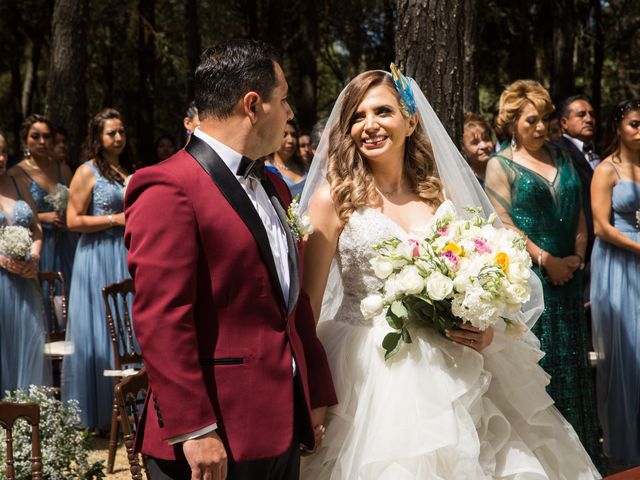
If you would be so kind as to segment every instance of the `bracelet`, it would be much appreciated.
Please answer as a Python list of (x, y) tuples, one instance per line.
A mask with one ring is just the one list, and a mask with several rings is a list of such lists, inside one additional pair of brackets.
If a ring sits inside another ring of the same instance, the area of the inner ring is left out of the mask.
[(582, 264), (584, 264), (584, 257), (581, 255), (577, 253), (573, 254), (578, 257), (579, 257), (581, 265)]
[(113, 220), (113, 216), (114, 215), (111, 214), (107, 215), (107, 216), (109, 223), (109, 225), (112, 226), (114, 225)]
[(542, 269), (543, 265), (542, 264), (542, 256), (544, 251), (540, 248), (538, 254), (538, 259), (537, 257), (538, 262), (537, 262), (540, 269)]

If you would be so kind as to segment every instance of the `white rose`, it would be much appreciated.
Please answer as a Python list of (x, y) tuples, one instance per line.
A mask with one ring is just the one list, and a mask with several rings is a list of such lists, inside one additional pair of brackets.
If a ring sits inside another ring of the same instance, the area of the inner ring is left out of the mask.
[(515, 303), (522, 304), (529, 300), (530, 296), (530, 288), (528, 284), (512, 284), (507, 287), (507, 302), (511, 303)]
[(384, 290), (384, 301), (390, 302), (396, 299), (399, 295), (403, 293), (402, 286), (395, 275), (388, 278), (385, 283)]
[(412, 265), (406, 267), (397, 275), (397, 279), (401, 286), (403, 290), (408, 294), (416, 294), (421, 292), (424, 288), (424, 280), (422, 276), (421, 276), (417, 267)]
[(471, 275), (467, 272), (460, 272), (453, 281), (453, 286), (457, 292), (465, 292), (471, 284)]
[(375, 274), (377, 278), (383, 279), (387, 278), (393, 271), (394, 267), (392, 261), (385, 260), (378, 258), (373, 258), (369, 262), (373, 269)]
[(451, 279), (439, 272), (433, 272), (426, 281), (427, 292), (430, 298), (437, 301), (445, 298), (453, 291), (453, 282)]
[(520, 262), (519, 262), (509, 264), (508, 276), (510, 281), (518, 283), (524, 282), (528, 280), (531, 274), (529, 268)]
[(376, 295), (371, 295), (362, 300), (360, 305), (360, 309), (365, 319), (369, 319), (374, 317), (382, 313), (384, 304), (383, 299), (380, 295), (374, 294)]
[(413, 257), (413, 246), (409, 244), (406, 242), (402, 242), (398, 244), (393, 253), (401, 257), (409, 258), (409, 259)]

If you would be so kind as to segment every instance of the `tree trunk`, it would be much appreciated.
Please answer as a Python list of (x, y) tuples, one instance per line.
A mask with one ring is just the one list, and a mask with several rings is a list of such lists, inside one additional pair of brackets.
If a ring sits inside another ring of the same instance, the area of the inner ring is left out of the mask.
[(479, 112), (479, 79), (477, 61), (478, 23), (478, 0), (464, 0), (464, 46), (463, 69), (463, 111)]
[(26, 58), (26, 66), (23, 84), (22, 86), (21, 107), (22, 116), (25, 117), (32, 112), (34, 94), (37, 89), (38, 81), (37, 73), (41, 56), (42, 38), (38, 37), (32, 39), (30, 55)]
[(187, 97), (189, 102), (194, 99), (194, 76), (196, 68), (199, 62), (199, 58), (202, 50), (199, 26), (197, 4), (197, 0), (186, 0), (185, 4), (186, 10), (186, 46), (189, 72), (187, 79)]
[[(601, 83), (604, 60), (605, 47), (603, 23), (602, 16), (602, 8), (600, 0), (593, 0), (594, 13), (593, 17), (595, 34), (594, 45), (594, 55), (592, 85), (591, 97), (592, 103), (599, 125), (604, 125), (601, 116), (601, 107), (602, 87)], [(602, 137), (602, 127), (596, 130), (596, 137), (599, 141)]]
[(464, 0), (397, 0), (398, 26), (396, 37), (396, 58), (400, 68), (414, 78), (420, 86), (453, 140), (458, 145), (462, 134), (463, 100), (464, 17), (463, 12)]
[(550, 81), (551, 91), (551, 96), (554, 101), (559, 102), (574, 93), (574, 48), (576, 33), (576, 27), (577, 21), (574, 0), (556, 0), (551, 2), (551, 14), (553, 25), (553, 43), (552, 60)]
[(138, 90), (136, 114), (137, 153), (139, 161), (146, 165), (153, 160), (153, 153), (154, 133), (153, 129), (154, 121), (155, 60), (155, 16), (154, 12), (155, 0), (138, 0), (139, 17), (138, 22)]
[(85, 136), (87, 120), (87, 103), (85, 87), (85, 80), (87, 64), (87, 32), (88, 0), (55, 0), (52, 22), (52, 38), (50, 68), (47, 89), (47, 104), (46, 113), (55, 125), (62, 126), (67, 129), (70, 151), (69, 162), (76, 167), (79, 163), (81, 146)]

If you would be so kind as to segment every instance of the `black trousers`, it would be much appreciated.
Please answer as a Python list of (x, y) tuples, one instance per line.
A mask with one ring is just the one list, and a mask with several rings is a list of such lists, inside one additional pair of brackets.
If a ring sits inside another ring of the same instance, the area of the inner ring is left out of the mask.
[[(228, 462), (227, 480), (298, 480), (300, 468), (300, 427), (305, 424), (306, 417), (302, 413), (300, 406), (305, 404), (297, 376), (294, 382), (294, 425), (292, 442), (288, 450), (278, 457), (253, 461), (237, 462)], [(157, 459), (149, 457), (147, 461), (150, 476), (152, 480), (191, 480), (191, 469), (185, 461), (172, 461)]]

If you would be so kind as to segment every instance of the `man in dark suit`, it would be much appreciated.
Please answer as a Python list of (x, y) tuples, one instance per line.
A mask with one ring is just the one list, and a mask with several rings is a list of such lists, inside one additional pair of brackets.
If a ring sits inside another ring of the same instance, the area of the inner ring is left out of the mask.
[(586, 258), (582, 261), (588, 263), (595, 237), (591, 209), (591, 202), (590, 187), (593, 171), (599, 162), (599, 158), (594, 149), (593, 143), (596, 126), (596, 121), (593, 108), (588, 97), (581, 95), (577, 95), (565, 99), (559, 106), (558, 115), (563, 136), (555, 143), (569, 153), (573, 164), (579, 175), (582, 186), (583, 208), (586, 219), (588, 231), (588, 241), (586, 253)]
[(195, 100), (201, 123), (186, 148), (160, 164), (138, 171), (129, 183), (125, 204), (127, 223), (125, 237), (129, 267), (136, 289), (133, 311), (134, 325), (148, 373), (150, 387), (137, 436), (137, 444), (148, 457), (153, 479), (298, 479), (300, 449), (315, 450), (322, 439), (325, 408), (337, 402), (324, 349), (316, 336), (315, 323), (307, 295), (300, 289), (299, 242), (287, 225), (286, 208), (292, 199), (283, 181), (254, 161), (278, 149), (288, 119), (294, 118), (286, 98), (288, 88), (277, 53), (267, 43), (235, 39), (205, 51), (195, 74)]

